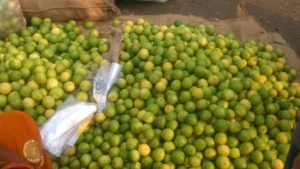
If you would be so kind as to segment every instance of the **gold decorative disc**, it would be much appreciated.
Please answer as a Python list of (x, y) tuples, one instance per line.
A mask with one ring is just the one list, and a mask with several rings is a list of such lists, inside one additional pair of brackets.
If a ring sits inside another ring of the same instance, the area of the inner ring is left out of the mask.
[(44, 158), (43, 155), (39, 149), (39, 147), (36, 141), (34, 140), (29, 140), (24, 144), (23, 149), (23, 155), (26, 160), (31, 163), (35, 165), (37, 165), (42, 166), (44, 162)]

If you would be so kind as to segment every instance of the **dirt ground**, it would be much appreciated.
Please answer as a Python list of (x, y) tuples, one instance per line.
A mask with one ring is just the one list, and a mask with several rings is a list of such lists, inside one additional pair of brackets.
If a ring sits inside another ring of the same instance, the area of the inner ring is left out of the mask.
[(150, 3), (130, 1), (120, 0), (116, 0), (117, 4), (124, 14), (140, 14), (149, 15), (154, 14), (175, 13), (177, 14), (201, 16), (208, 18), (226, 19), (238, 17), (237, 10), (238, 4), (243, 7), (247, 14), (256, 18), (257, 21), (268, 31), (280, 33), (281, 35), (297, 53), (299, 57), (300, 55), (300, 0), (246, 0), (242, 1), (234, 0), (228, 0), (224, 1), (216, 0), (212, 0), (208, 1), (204, 0), (170, 0), (164, 3)]

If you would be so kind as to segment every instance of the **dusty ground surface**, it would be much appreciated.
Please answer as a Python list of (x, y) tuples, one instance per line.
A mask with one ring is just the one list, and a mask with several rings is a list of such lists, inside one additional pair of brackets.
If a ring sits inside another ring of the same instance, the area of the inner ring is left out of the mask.
[(237, 0), (226, 0), (228, 1), (212, 0), (208, 1), (204, 0), (170, 0), (164, 3), (148, 3), (131, 1), (117, 0), (117, 4), (121, 9), (123, 13), (132, 14), (142, 14), (146, 15), (157, 14), (172, 13), (188, 15), (190, 14), (198, 16), (202, 16), (208, 18), (228, 19), (237, 17), (238, 15), (236, 11), (238, 4), (244, 4), (243, 6), (246, 11), (250, 16), (254, 16), (259, 23), (268, 31), (281, 33), (281, 35), (290, 45), (297, 53), (300, 57), (300, 0), (245, 0), (241, 3)]

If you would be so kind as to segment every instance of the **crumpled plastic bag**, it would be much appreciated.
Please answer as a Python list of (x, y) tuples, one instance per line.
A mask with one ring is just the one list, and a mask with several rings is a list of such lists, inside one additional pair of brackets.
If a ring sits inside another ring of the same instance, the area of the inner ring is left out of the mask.
[(41, 136), (43, 143), (44, 148), (54, 155), (59, 156), (73, 146), (77, 140), (79, 136), (83, 131), (88, 124), (93, 114), (96, 112), (97, 108), (95, 103), (85, 102), (78, 101), (73, 99), (69, 99), (71, 100), (66, 101), (50, 120), (43, 125), (40, 130)]
[(56, 112), (53, 117), (42, 126), (40, 130), (44, 148), (53, 155), (58, 157), (67, 152), (70, 148), (74, 146), (78, 138), (90, 122), (93, 116), (97, 111), (102, 112), (106, 105), (107, 101), (107, 96), (108, 92), (113, 85), (117, 81), (121, 68), (118, 63), (104, 63), (98, 71), (94, 80), (93, 92), (93, 96), (96, 102), (97, 103), (79, 101), (72, 98), (66, 101)]
[(26, 21), (24, 17), (18, 0), (0, 0), (0, 37), (1, 39), (6, 37), (8, 34), (20, 31), (21, 30), (26, 27)]
[(97, 108), (98, 112), (102, 112), (107, 102), (107, 96), (108, 92), (113, 85), (118, 80), (118, 76), (121, 70), (121, 66), (117, 63), (113, 63), (111, 64), (107, 63), (107, 64), (102, 65), (100, 69), (99, 69), (97, 73), (94, 81), (93, 96), (96, 101), (97, 105)]

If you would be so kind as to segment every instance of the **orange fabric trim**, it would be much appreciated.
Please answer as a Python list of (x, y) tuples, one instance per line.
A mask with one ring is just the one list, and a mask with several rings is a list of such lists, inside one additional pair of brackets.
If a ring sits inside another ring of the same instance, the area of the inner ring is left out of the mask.
[(16, 163), (11, 162), (13, 163), (9, 163), (2, 168), (3, 169), (33, 169), (35, 168), (29, 165)]
[(7, 163), (7, 162), (0, 161), (0, 168), (4, 167)]
[(0, 144), (4, 145), (7, 148), (18, 155), (23, 160), (28, 162), (38, 168), (41, 163), (39, 161), (36, 163), (32, 163), (24, 151), (24, 144), (30, 140), (34, 140), (36, 143), (37, 149), (43, 157), (44, 161), (43, 160), (44, 164), (41, 168), (42, 169), (52, 169), (51, 162), (47, 156), (43, 149), (41, 138), (38, 127), (34, 121), (30, 116), (23, 112), (14, 110), (14, 111), (7, 112), (0, 115), (0, 136), (6, 136), (4, 137), (0, 137)]

